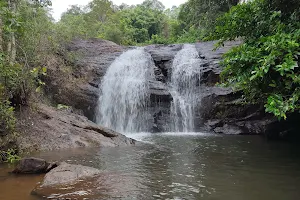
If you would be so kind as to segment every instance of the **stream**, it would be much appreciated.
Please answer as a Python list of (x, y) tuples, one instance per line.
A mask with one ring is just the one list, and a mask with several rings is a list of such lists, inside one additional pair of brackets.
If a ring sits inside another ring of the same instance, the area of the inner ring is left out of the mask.
[[(141, 133), (126, 135), (144, 142), (134, 147), (103, 148), (68, 150), (62, 151), (41, 153), (33, 155), (52, 161), (65, 161), (69, 163), (80, 164), (94, 167), (102, 170), (101, 181), (97, 187), (100, 191), (93, 199), (136, 199), (140, 200), (157, 199), (177, 199), (230, 200), (297, 200), (300, 194), (300, 160), (299, 156), (300, 150), (296, 145), (268, 141), (258, 136), (231, 136), (197, 133), (162, 133), (158, 134)], [(12, 166), (6, 165), (0, 165), (0, 200), (38, 200), (38, 198), (30, 195), (31, 191), (43, 177), (42, 175), (17, 176), (7, 173), (12, 170)]]

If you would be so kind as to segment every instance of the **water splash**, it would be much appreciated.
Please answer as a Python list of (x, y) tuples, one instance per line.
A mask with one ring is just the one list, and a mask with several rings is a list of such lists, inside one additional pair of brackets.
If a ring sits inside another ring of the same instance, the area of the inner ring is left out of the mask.
[(173, 101), (171, 105), (171, 120), (172, 118), (171, 130), (178, 132), (190, 132), (194, 131), (195, 127), (194, 123), (195, 113), (194, 111), (199, 99), (199, 87), (197, 86), (200, 82), (201, 72), (201, 60), (197, 51), (194, 45), (187, 44), (183, 46), (183, 49), (178, 52), (175, 57), (172, 66), (172, 70), (171, 81), (170, 85), (171, 89), (170, 92), (173, 98)]
[(148, 124), (149, 118), (152, 117), (147, 110), (150, 100), (150, 95), (148, 91), (149, 87), (149, 80), (154, 80), (154, 63), (150, 54), (145, 52), (143, 48), (138, 48), (136, 49), (127, 51), (117, 58), (111, 65), (105, 75), (101, 84), (101, 89), (102, 93), (99, 99), (98, 108), (97, 123), (103, 126), (108, 127), (119, 132), (137, 132), (144, 131), (149, 129)]

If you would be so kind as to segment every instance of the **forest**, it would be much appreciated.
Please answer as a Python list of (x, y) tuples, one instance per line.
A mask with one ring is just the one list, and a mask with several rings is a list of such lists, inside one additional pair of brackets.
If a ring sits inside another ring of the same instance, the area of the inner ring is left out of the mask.
[(231, 87), (243, 92), (245, 103), (259, 103), (265, 105), (265, 111), (274, 115), (280, 120), (286, 120), (291, 113), (299, 112), (300, 106), (300, 73), (299, 69), (300, 59), (300, 0), (257, 0), (239, 4), (239, 0), (190, 0), (179, 6), (166, 9), (159, 0), (146, 0), (140, 5), (114, 5), (110, 0), (94, 0), (84, 7), (73, 5), (62, 15), (60, 21), (56, 22), (51, 15), (51, 0), (44, 1), (14, 0), (0, 0), (0, 28), (0, 135), (6, 132), (14, 133), (16, 122), (15, 114), (21, 107), (28, 106), (39, 99), (36, 97), (43, 93), (44, 82), (42, 77), (47, 76), (46, 62), (49, 56), (58, 54), (64, 50), (64, 45), (76, 38), (99, 38), (112, 41), (121, 45), (141, 46), (151, 44), (192, 43), (211, 40), (219, 40), (218, 45), (220, 46), (226, 41), (238, 39), (244, 40), (242, 44), (225, 54), (222, 64), (223, 68), (221, 85)]

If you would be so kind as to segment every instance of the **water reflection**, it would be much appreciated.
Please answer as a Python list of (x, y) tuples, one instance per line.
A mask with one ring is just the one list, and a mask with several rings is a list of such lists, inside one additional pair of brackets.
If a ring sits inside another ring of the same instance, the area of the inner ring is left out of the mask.
[[(72, 151), (43, 153), (38, 155), (49, 160), (66, 160), (70, 163), (82, 164), (95, 167), (104, 170), (102, 174), (94, 180), (88, 182), (93, 199), (136, 199), (140, 200), (157, 199), (170, 199), (237, 200), (297, 200), (300, 193), (298, 189), (300, 185), (300, 167), (299, 148), (288, 144), (278, 143), (270, 143), (259, 137), (237, 136), (228, 137), (200, 134), (188, 134), (182, 135), (167, 133), (153, 135), (145, 134), (139, 138), (147, 143), (134, 147), (94, 149), (84, 149)], [(7, 191), (15, 189), (12, 181), (6, 183)], [(74, 187), (79, 191), (84, 191), (84, 183)], [(0, 188), (3, 182), (3, 173), (0, 176)], [(28, 197), (19, 199), (33, 200), (28, 194)], [(4, 177), (6, 180), (12, 177)]]

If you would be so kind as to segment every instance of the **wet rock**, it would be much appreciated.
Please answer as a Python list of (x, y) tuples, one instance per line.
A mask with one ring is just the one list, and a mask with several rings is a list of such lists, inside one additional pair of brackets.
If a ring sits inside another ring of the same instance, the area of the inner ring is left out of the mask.
[(16, 167), (12, 172), (12, 173), (23, 174), (33, 174), (46, 173), (58, 166), (57, 165), (56, 163), (49, 163), (46, 161), (42, 159), (30, 157), (31, 158), (24, 158), (20, 161)]
[(149, 81), (149, 91), (152, 103), (153, 102), (170, 102), (172, 99), (172, 97), (167, 86), (161, 82), (157, 81)]
[(223, 122), (221, 121), (223, 120), (217, 119), (213, 120), (208, 120), (205, 124), (205, 126), (209, 129), (214, 129), (218, 127), (222, 126)]
[(178, 44), (174, 45), (150, 45), (146, 47), (145, 48), (146, 51), (150, 53), (152, 57), (156, 67), (158, 68), (160, 73), (155, 73), (156, 77), (156, 80), (160, 81), (165, 82), (170, 78), (172, 63), (173, 60), (178, 51), (181, 50), (183, 45), (179, 45)]
[(173, 59), (178, 51), (181, 50), (183, 45), (177, 44), (173, 44), (175, 45), (150, 45), (146, 47), (145, 48), (146, 51), (150, 53), (154, 61), (158, 62), (161, 61), (168, 61), (173, 60)]
[(244, 132), (240, 129), (242, 128), (237, 127), (237, 126), (225, 124), (224, 126), (215, 128), (214, 131), (215, 133), (219, 133), (231, 135), (239, 135), (243, 133)]
[(221, 69), (218, 67), (212, 66), (207, 62), (203, 64), (203, 67), (201, 73), (201, 84), (203, 84), (207, 86), (213, 86), (220, 81), (220, 77)]
[(233, 92), (230, 88), (214, 87), (204, 87), (202, 91), (204, 90), (201, 103), (198, 111), (202, 120), (206, 128), (217, 133), (232, 134), (262, 134), (266, 130), (267, 124), (266, 122), (268, 118), (266, 115), (262, 106), (253, 104), (244, 104), (241, 98), (241, 93), (237, 92)]
[(40, 187), (47, 187), (56, 185), (60, 185), (69, 184), (86, 178), (90, 178), (100, 173), (101, 171), (97, 169), (90, 167), (79, 165), (74, 165), (63, 162), (59, 166), (47, 173)]
[(91, 193), (94, 193), (96, 188), (94, 188), (96, 184), (96, 176), (102, 172), (99, 170), (91, 167), (79, 165), (74, 165), (63, 162), (57, 167), (46, 174), (42, 183), (35, 188), (31, 193), (33, 195), (49, 199), (64, 198), (68, 199), (81, 198), (79, 199), (90, 197)]
[(108, 199), (127, 199), (134, 196), (133, 192), (137, 190), (136, 180), (131, 176), (133, 175), (128, 175), (121, 172), (99, 172), (99, 170), (93, 168), (77, 165), (65, 166), (63, 167), (54, 169), (45, 176), (44, 181), (33, 190), (31, 194), (36, 196), (42, 199), (66, 199), (64, 200), (73, 199), (81, 199), (79, 200), (87, 199), (91, 200)]
[(18, 117), (18, 130), (21, 134), (18, 138), (18, 145), (21, 150), (32, 150), (32, 151), (65, 149), (83, 147), (109, 147), (133, 145), (135, 144), (135, 140), (128, 138), (121, 134), (106, 128), (99, 126), (86, 118), (86, 117), (64, 110), (59, 110), (42, 104), (38, 104), (35, 111), (28, 109), (20, 113)]
[(167, 80), (167, 76), (164, 74), (162, 69), (158, 67), (155, 66), (154, 69), (154, 73), (157, 81), (159, 81), (165, 83)]

